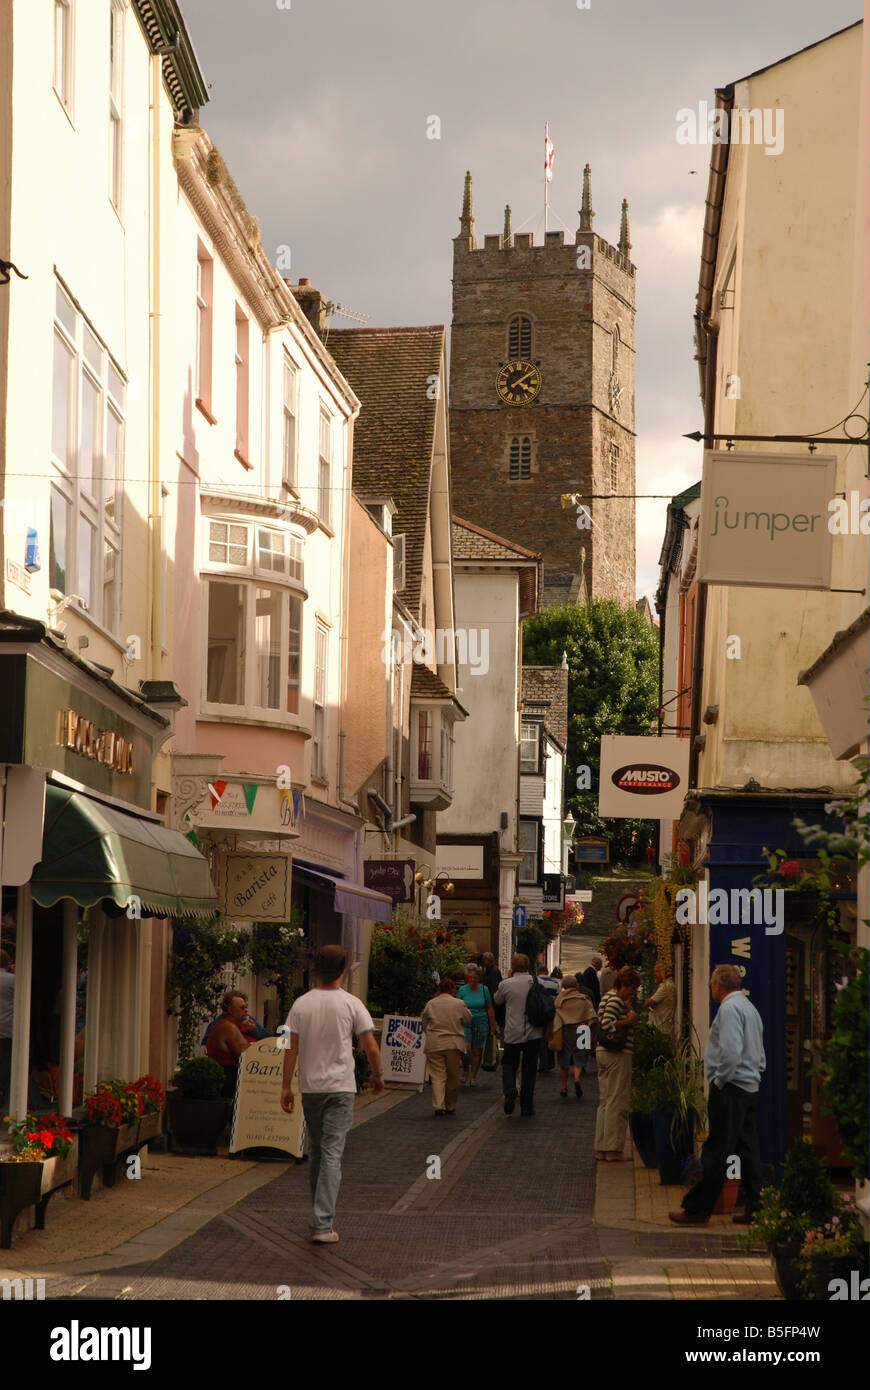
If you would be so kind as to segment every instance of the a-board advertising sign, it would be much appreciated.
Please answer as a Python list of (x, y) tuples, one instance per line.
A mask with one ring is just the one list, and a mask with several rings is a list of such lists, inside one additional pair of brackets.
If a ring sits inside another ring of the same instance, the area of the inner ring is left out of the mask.
[(384, 1015), (381, 1039), (381, 1052), (384, 1080), (414, 1085), (421, 1089), (424, 1083), (426, 1060), (423, 1048), (423, 1024), (421, 1018), (412, 1016)]
[(297, 1075), (293, 1079), (294, 1108), (292, 1114), (287, 1114), (280, 1105), (285, 1052), (282, 1038), (266, 1038), (251, 1044), (242, 1056), (238, 1076), (229, 1149), (231, 1153), (251, 1149), (274, 1149), (296, 1158), (303, 1156), (304, 1124)]

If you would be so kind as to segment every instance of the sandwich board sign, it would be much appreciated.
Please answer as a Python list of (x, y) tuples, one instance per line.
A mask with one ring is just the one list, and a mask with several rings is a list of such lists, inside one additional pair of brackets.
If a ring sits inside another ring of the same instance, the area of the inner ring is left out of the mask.
[(304, 1124), (297, 1072), (294, 1076), (292, 1086), (294, 1101), (293, 1114), (288, 1114), (280, 1107), (284, 1057), (283, 1038), (265, 1038), (251, 1044), (242, 1056), (238, 1074), (229, 1150), (231, 1154), (250, 1149), (272, 1149), (288, 1157), (298, 1158), (302, 1157), (304, 1142)]
[(381, 1039), (381, 1052), (384, 1080), (413, 1085), (422, 1090), (425, 1077), (426, 1059), (423, 1047), (423, 1023), (421, 1018), (412, 1016), (384, 1015)]

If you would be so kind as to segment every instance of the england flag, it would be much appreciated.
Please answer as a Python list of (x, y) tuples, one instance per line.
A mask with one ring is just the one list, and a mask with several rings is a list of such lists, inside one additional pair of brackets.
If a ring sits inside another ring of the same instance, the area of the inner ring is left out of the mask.
[(554, 146), (547, 135), (545, 138), (545, 178), (548, 184), (552, 179), (552, 175), (554, 155)]

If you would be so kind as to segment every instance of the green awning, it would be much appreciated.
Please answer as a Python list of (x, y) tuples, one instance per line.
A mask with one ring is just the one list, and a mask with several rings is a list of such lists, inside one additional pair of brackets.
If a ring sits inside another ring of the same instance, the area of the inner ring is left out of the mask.
[(184, 835), (76, 792), (47, 784), (41, 861), (33, 870), (31, 882), (33, 900), (46, 908), (67, 897), (86, 908), (108, 898), (124, 909), (131, 897), (139, 898), (142, 915), (211, 916), (218, 905), (207, 862)]

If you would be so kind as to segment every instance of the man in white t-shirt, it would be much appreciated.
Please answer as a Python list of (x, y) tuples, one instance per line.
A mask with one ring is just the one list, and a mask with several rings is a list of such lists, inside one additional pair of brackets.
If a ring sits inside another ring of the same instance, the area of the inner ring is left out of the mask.
[(353, 1115), (356, 1086), (353, 1050), (353, 1034), (359, 1036), (371, 1067), (371, 1089), (376, 1095), (384, 1090), (380, 1053), (374, 1035), (372, 1018), (361, 1001), (340, 987), (347, 963), (344, 949), (334, 944), (318, 949), (313, 964), (315, 987), (294, 1002), (288, 1014), (285, 1031), (289, 1031), (284, 1061), (281, 1107), (291, 1114), (294, 1104), (291, 1082), (298, 1058), (300, 1087), (304, 1115), (309, 1134), (310, 1157), (309, 1178), (313, 1201), (313, 1217), (310, 1239), (316, 1243), (332, 1243), (340, 1239), (332, 1227), (341, 1179), (341, 1159)]

